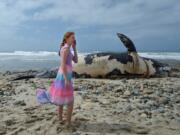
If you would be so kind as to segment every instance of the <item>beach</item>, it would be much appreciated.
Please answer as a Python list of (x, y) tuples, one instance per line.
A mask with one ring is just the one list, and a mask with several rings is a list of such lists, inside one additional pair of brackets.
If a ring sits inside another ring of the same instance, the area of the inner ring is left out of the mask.
[(180, 0), (156, 0), (152, 1), (142, 0), (35, 0), (1, 0), (0, 3), (0, 135), (180, 135), (180, 30)]
[(58, 134), (63, 135), (107, 135), (136, 135), (140, 134), (155, 135), (179, 135), (180, 131), (180, 65), (180, 60), (161, 60), (172, 65), (173, 67), (172, 75), (159, 78), (155, 77), (151, 78), (136, 78), (130, 79), (126, 78), (118, 79), (110, 79), (76, 78), (74, 80), (75, 101), (74, 106), (74, 110), (72, 118), (72, 122), (73, 128), (68, 129), (58, 121), (56, 106), (48, 104), (42, 105), (38, 103), (35, 96), (36, 92), (36, 88), (48, 88), (53, 78), (29, 78), (19, 80), (13, 79), (21, 74), (33, 72), (32, 70), (28, 70), (16, 72), (11, 71), (7, 72), (1, 72), (0, 77), (0, 135), (54, 135)]

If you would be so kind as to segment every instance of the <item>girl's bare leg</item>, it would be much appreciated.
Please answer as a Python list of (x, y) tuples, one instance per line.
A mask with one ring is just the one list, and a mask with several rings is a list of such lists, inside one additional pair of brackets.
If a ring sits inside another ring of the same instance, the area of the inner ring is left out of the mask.
[(71, 103), (67, 106), (67, 126), (71, 126), (71, 118), (73, 110), (73, 105), (74, 103), (73, 102)]
[(63, 121), (63, 116), (62, 118), (63, 112), (63, 106), (62, 105), (58, 107), (58, 116), (60, 121)]

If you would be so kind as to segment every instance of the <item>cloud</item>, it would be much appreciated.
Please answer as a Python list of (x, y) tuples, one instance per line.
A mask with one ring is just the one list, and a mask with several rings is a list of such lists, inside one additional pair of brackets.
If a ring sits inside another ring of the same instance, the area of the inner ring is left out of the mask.
[(65, 1), (54, 1), (51, 3), (52, 5), (41, 11), (35, 13), (34, 15), (34, 19), (37, 20), (62, 19), (60, 20), (65, 21), (71, 21), (72, 23), (76, 23), (80, 25), (114, 25), (118, 26), (122, 25), (126, 25), (130, 23), (136, 23), (136, 21), (141, 21), (139, 20), (145, 21), (145, 23), (155, 22), (160, 24), (169, 23), (174, 23), (175, 20), (179, 22), (180, 20), (180, 19), (177, 19), (178, 15), (178, 12), (180, 8), (180, 2), (176, 0), (168, 1), (170, 0), (160, 0), (158, 1), (154, 0), (150, 1), (138, 0), (139, 1), (131, 0), (124, 1), (120, 0), (118, 2), (116, 1), (114, 5), (112, 0), (93, 0), (89, 1), (81, 0), (67, 0)]
[(175, 33), (179, 34), (176, 29), (180, 27), (180, 19), (179, 15), (180, 11), (180, 0), (153, 0), (149, 1), (141, 0), (63, 0), (22, 0), (0, 0), (0, 37), (8, 37), (8, 35), (12, 35), (17, 36), (17, 31), (27, 27), (29, 22), (35, 23), (48, 22), (53, 22), (58, 21), (64, 24), (68, 23), (67, 29), (83, 30), (87, 32), (85, 33), (91, 35), (91, 30), (92, 28), (96, 29), (96, 34), (102, 37), (106, 38), (111, 36), (116, 32), (121, 31), (129, 34), (137, 39), (141, 39), (145, 36), (163, 36), (165, 37), (169, 35), (168, 32)]
[(154, 0), (150, 1), (138, 0), (139, 1), (131, 0), (113, 0), (115, 1), (109, 0), (68, 0), (64, 1), (54, 0), (48, 1), (50, 0), (30, 0), (26, 1), (22, 0), (1, 0), (0, 5), (0, 15), (1, 19), (0, 24), (3, 25), (14, 25), (19, 24), (26, 21), (33, 20), (37, 21), (38, 20), (44, 20), (59, 19), (62, 21), (67, 22), (71, 21), (72, 23), (76, 23), (80, 25), (126, 25), (130, 23), (134, 23), (141, 20), (147, 23), (151, 23), (155, 22), (160, 24), (165, 23), (174, 23), (176, 19), (176, 21), (180, 21), (178, 14), (180, 10), (180, 4), (179, 0)]

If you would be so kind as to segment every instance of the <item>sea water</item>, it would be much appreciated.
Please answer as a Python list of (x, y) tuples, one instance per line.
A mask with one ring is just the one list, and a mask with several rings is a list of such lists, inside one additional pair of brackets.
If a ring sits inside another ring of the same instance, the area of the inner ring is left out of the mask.
[[(5, 71), (10, 70), (8, 71), (15, 70), (31, 70), (29, 69), (37, 70), (42, 69), (40, 70), (55, 68), (59, 66), (60, 62), (60, 58), (58, 54), (58, 52), (40, 51), (33, 52), (21, 51), (15, 51), (13, 52), (0, 52), (0, 71)], [(180, 60), (180, 52), (139, 52), (139, 54), (140, 56), (149, 58), (165, 60), (169, 59), (170, 60)], [(79, 53), (79, 57), (83, 55), (87, 54), (89, 53)]]

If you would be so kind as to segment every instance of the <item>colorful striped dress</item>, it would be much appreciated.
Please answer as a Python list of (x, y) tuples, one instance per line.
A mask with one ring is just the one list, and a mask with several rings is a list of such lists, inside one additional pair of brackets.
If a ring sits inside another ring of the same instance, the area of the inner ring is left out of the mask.
[[(37, 89), (36, 93), (36, 97), (39, 103), (51, 103), (57, 105), (66, 105), (73, 102), (74, 100), (73, 79), (72, 81), (72, 59), (73, 55), (71, 51), (69, 49), (69, 51), (66, 62), (66, 71), (67, 77), (70, 82), (70, 83), (67, 87), (65, 84), (64, 76), (62, 71), (62, 67), (60, 66), (56, 77), (51, 84), (48, 91), (44, 89)], [(66, 44), (61, 48), (60, 53), (61, 55), (62, 53), (63, 50), (69, 46)]]

